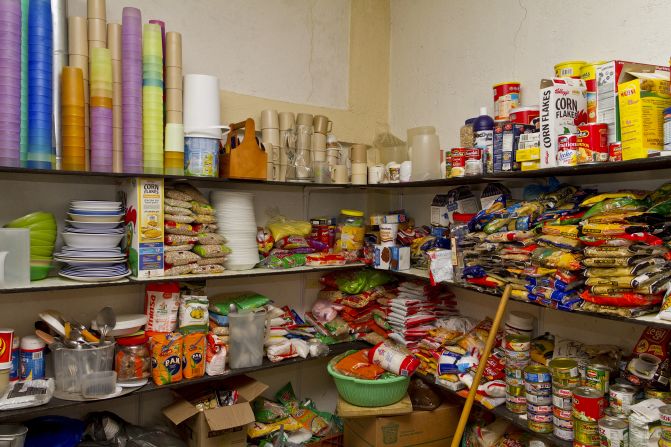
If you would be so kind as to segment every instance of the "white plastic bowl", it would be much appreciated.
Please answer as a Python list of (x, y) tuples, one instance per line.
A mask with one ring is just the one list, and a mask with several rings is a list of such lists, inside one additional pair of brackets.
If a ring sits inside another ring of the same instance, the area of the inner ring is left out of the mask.
[(82, 222), (93, 222), (120, 223), (122, 219), (123, 214), (114, 215), (110, 216), (101, 216), (85, 215), (69, 213), (68, 215), (70, 220)]
[(121, 240), (124, 236), (124, 234), (97, 234), (75, 233), (70, 233), (64, 232), (62, 235), (67, 246), (74, 248), (112, 248), (118, 246)]
[[(117, 337), (121, 337), (133, 334), (139, 331), (147, 322), (148, 317), (144, 314), (128, 314), (124, 315), (118, 315), (116, 319), (116, 324), (114, 328), (110, 333), (111, 336)], [(99, 330), (96, 320), (92, 320), (91, 324), (91, 328), (95, 330)]]

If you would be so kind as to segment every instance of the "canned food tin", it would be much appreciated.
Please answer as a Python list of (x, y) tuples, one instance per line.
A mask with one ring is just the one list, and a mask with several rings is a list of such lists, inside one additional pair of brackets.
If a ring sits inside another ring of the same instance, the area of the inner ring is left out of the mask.
[(573, 446), (574, 447), (590, 447), (599, 446), (599, 444), (598, 443), (593, 445), (591, 444), (586, 444), (576, 441), (574, 437)]
[(550, 361), (549, 366), (552, 372), (553, 380), (560, 379), (570, 379), (579, 377), (578, 365), (576, 360), (568, 358), (556, 358)]
[(662, 427), (662, 438), (668, 441), (671, 441), (671, 405), (666, 405), (659, 408), (660, 419)]
[(528, 353), (530, 349), (530, 340), (529, 336), (520, 334), (509, 334), (505, 336), (504, 344), (504, 348), (506, 351), (523, 352)]
[(517, 403), (506, 401), (506, 406), (507, 410), (515, 414), (522, 414), (526, 413), (526, 403)]
[(550, 422), (536, 422), (531, 420), (527, 420), (527, 425), (530, 430), (537, 433), (551, 433), (553, 430), (553, 424)]
[(483, 162), (483, 148), (475, 147), (477, 148), (467, 148), (464, 152), (464, 176), (482, 175), (484, 171)]
[(588, 117), (588, 123), (595, 123), (597, 118), (596, 109), (597, 104), (596, 97), (597, 91), (596, 70), (596, 66), (605, 62), (591, 62), (582, 65), (580, 71), (581, 75), (580, 77), (585, 81), (586, 89), (586, 105)]
[(518, 396), (508, 395), (507, 393), (506, 398), (507, 402), (515, 403), (518, 404), (522, 404), (526, 405), (526, 398), (523, 396)]
[(553, 386), (557, 388), (562, 388), (567, 390), (571, 390), (581, 385), (581, 377), (576, 377), (568, 379), (558, 379), (553, 376)]
[(505, 354), (508, 359), (510, 359), (514, 361), (526, 361), (528, 362), (530, 358), (530, 354), (529, 350), (525, 351), (515, 351), (506, 349)]
[(527, 400), (527, 408), (528, 412), (531, 412), (537, 414), (544, 414), (550, 416), (552, 415), (552, 405), (538, 405), (531, 403), (530, 404)]
[(572, 410), (572, 397), (561, 397), (553, 394), (552, 398), (552, 402), (554, 406), (563, 410), (568, 410), (566, 411)]
[(588, 123), (590, 124), (578, 125), (577, 145), (578, 151), (578, 163), (606, 162), (609, 160), (608, 133), (608, 125), (603, 123)]
[(584, 385), (587, 386), (592, 387), (601, 391), (605, 394), (607, 394), (610, 380), (610, 368), (602, 364), (591, 363), (585, 368), (584, 381)]
[(530, 382), (526, 382), (525, 385), (526, 391), (533, 394), (538, 394), (545, 395), (553, 389), (551, 383), (545, 382), (534, 383)]
[(615, 384), (610, 387), (609, 393), (610, 401), (610, 405), (617, 413), (628, 415), (630, 412), (630, 408), (635, 402), (635, 396), (638, 391), (637, 387), (625, 384)]
[(528, 421), (538, 422), (545, 423), (552, 423), (552, 413), (538, 413), (530, 411), (527, 408), (527, 417)]
[(497, 84), (493, 85), (494, 107), (495, 120), (508, 120), (511, 109), (518, 107), (520, 103), (520, 92), (521, 88), (519, 82), (506, 82)]
[(464, 177), (465, 173), (466, 159), (466, 152), (467, 148), (452, 148), (450, 152), (451, 158), (452, 169), (450, 173), (450, 177)]
[(656, 390), (652, 388), (646, 388), (645, 391), (645, 397), (648, 398), (654, 398), (662, 400), (671, 399), (671, 391), (664, 391)]
[(524, 386), (520, 386), (508, 385), (507, 383), (506, 388), (506, 394), (510, 396), (524, 396), (525, 392), (525, 388)]
[(557, 427), (559, 427), (565, 429), (573, 430), (573, 425), (574, 427), (573, 420), (571, 419), (565, 419), (559, 418), (553, 415), (553, 424)]
[(572, 420), (572, 410), (564, 410), (558, 407), (553, 407), (553, 415), (558, 418), (568, 420), (568, 419)]
[(506, 385), (517, 386), (525, 388), (524, 387), (524, 379), (522, 379), (511, 377), (506, 377)]
[(588, 422), (574, 419), (574, 439), (579, 442), (586, 445), (591, 446), (598, 446), (600, 441), (599, 437), (598, 422)]
[(505, 363), (506, 361), (506, 367), (510, 370), (516, 370), (520, 371), (521, 376), (523, 379), (523, 369), (527, 366), (528, 366), (530, 362), (530, 358), (529, 358), (522, 360), (513, 360), (509, 358), (506, 358)]
[(525, 381), (537, 383), (542, 382), (547, 382), (551, 384), (552, 377), (550, 371), (547, 367), (538, 365), (532, 365), (524, 368), (524, 377)]
[(667, 151), (671, 150), (671, 107), (663, 110), (663, 150)]
[(602, 417), (606, 404), (604, 396), (599, 390), (589, 387), (577, 387), (573, 392), (573, 418), (589, 422), (596, 422)]
[(629, 443), (628, 424), (621, 419), (609, 417), (603, 417), (598, 423), (600, 443), (600, 447), (628, 447)]
[(529, 125), (534, 125), (539, 118), (540, 114), (539, 106), (528, 106), (524, 107), (518, 107), (510, 110), (509, 119), (510, 123)]
[(618, 413), (616, 409), (614, 409), (611, 405), (604, 410), (604, 417), (613, 417), (628, 421), (628, 417), (622, 413)]
[(509, 378), (519, 379), (523, 380), (524, 377), (522, 369), (508, 367), (511, 365), (507, 365), (505, 369), (506, 377)]
[(555, 436), (560, 439), (567, 441), (571, 441), (574, 437), (574, 433), (572, 429), (566, 429), (555, 426), (554, 425), (553, 432), (554, 436)]
[(566, 61), (558, 63), (554, 66), (555, 72), (555, 76), (561, 78), (568, 78), (581, 79), (581, 67), (587, 64), (587, 61), (576, 60), (574, 61)]
[(556, 160), (557, 166), (574, 166), (578, 164), (578, 136), (575, 134), (570, 133), (557, 136), (557, 149)]
[(545, 395), (537, 395), (529, 393), (525, 393), (525, 396), (528, 403), (535, 405), (552, 405), (552, 395), (549, 394)]
[(560, 388), (556, 386), (553, 386), (552, 390), (553, 394), (559, 397), (566, 398), (572, 398), (572, 393), (574, 388)]
[(622, 149), (621, 142), (614, 142), (609, 144), (608, 148), (609, 158), (609, 162), (615, 162), (622, 161)]

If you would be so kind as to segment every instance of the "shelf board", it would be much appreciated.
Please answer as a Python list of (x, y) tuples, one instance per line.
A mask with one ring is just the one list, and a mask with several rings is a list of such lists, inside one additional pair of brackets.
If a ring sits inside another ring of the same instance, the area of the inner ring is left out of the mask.
[[(662, 320), (657, 318), (655, 313), (645, 315), (633, 318), (623, 317), (594, 312), (590, 312), (578, 310), (574, 311), (568, 311), (547, 307), (537, 303), (511, 298), (511, 301), (569, 314), (588, 316), (615, 321), (619, 321), (634, 324), (664, 328), (671, 328), (671, 321)], [(443, 282), (450, 286), (479, 293), (488, 296), (499, 299), (502, 294), (492, 291), (485, 291), (480, 288), (472, 287), (466, 285), (453, 282)], [(394, 272), (399, 275), (414, 278), (428, 280), (430, 275), (427, 270), (412, 268), (410, 270)]]
[[(210, 383), (218, 382), (236, 376), (293, 365), (297, 365), (307, 363), (315, 360), (332, 357), (340, 354), (352, 349), (362, 349), (369, 346), (367, 343), (360, 341), (336, 344), (330, 346), (330, 351), (328, 355), (324, 357), (311, 357), (304, 359), (299, 357), (285, 360), (276, 363), (272, 363), (265, 356), (261, 366), (228, 370), (225, 374), (217, 376), (205, 376), (201, 378), (181, 381), (176, 383), (160, 386), (155, 385), (151, 380), (147, 385), (132, 392), (109, 400), (122, 399), (131, 396), (136, 396), (161, 390), (181, 388), (195, 384)], [(64, 400), (56, 398), (52, 398), (50, 402), (45, 405), (37, 407), (3, 411), (0, 411), (0, 420), (5, 420), (40, 413), (59, 410), (71, 407), (100, 402), (100, 400), (84, 401), (85, 402)]]
[(364, 267), (362, 263), (355, 263), (342, 266), (305, 266), (283, 269), (256, 268), (249, 270), (239, 271), (227, 270), (219, 274), (191, 275), (183, 275), (167, 277), (157, 277), (146, 279), (131, 278), (107, 282), (81, 282), (59, 277), (49, 277), (43, 280), (31, 282), (28, 286), (21, 287), (0, 289), (0, 294), (13, 293), (25, 293), (57, 290), (82, 289), (97, 287), (111, 287), (144, 284), (165, 281), (189, 281), (210, 280), (281, 275), (296, 274), (316, 272), (326, 272), (336, 270), (344, 270)]
[(95, 172), (46, 170), (22, 168), (0, 167), (0, 177), (17, 177), (22, 180), (33, 180), (42, 178), (48, 181), (56, 181), (78, 183), (82, 181), (106, 183), (112, 183), (131, 177), (162, 178), (168, 180), (188, 180), (207, 187), (216, 187), (220, 185), (243, 185), (276, 186), (302, 188), (306, 187), (329, 188), (382, 189), (414, 188), (421, 187), (445, 187), (508, 180), (536, 178), (542, 178), (550, 176), (587, 176), (614, 173), (645, 172), (654, 170), (671, 169), (671, 156), (660, 156), (648, 158), (624, 161), (551, 168), (528, 171), (500, 172), (492, 174), (435, 180), (400, 183), (363, 185), (339, 184), (324, 184), (304, 182), (275, 182), (263, 180), (251, 180), (148, 174), (107, 173)]

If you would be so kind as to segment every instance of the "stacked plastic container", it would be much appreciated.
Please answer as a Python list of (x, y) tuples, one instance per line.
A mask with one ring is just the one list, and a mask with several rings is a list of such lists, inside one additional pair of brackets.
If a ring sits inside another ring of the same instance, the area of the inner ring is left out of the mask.
[(84, 111), (82, 116), (84, 120), (84, 152), (85, 160), (83, 170), (88, 170), (89, 166), (88, 162), (89, 158), (89, 105), (90, 101), (89, 86), (89, 52), (88, 41), (87, 18), (78, 16), (68, 17), (68, 37), (69, 59), (69, 66), (81, 69), (83, 80), (83, 89)]
[(91, 48), (90, 75), (91, 79), (90, 90), (91, 99), (90, 112), (90, 121), (91, 125), (90, 134), (91, 153), (90, 158), (91, 171), (100, 172), (112, 172), (112, 148), (113, 142), (112, 121), (112, 65), (110, 51), (106, 48)]
[(184, 175), (184, 137), (183, 114), (182, 65), (182, 43), (181, 34), (176, 32), (168, 32), (166, 36), (166, 47), (165, 58), (166, 68), (165, 72), (166, 86), (165, 94), (166, 100), (166, 118), (164, 163), (165, 175)]
[[(93, 48), (99, 48), (103, 49), (107, 48), (106, 10), (106, 0), (87, 0), (87, 30), (89, 54), (89, 75), (92, 76), (93, 54)], [(92, 141), (93, 137), (89, 133), (87, 136), (87, 168), (94, 170), (90, 162), (92, 157), (93, 145)], [(92, 112), (93, 104), (91, 100), (88, 119), (90, 128), (93, 128), (92, 119), (93, 114)], [(89, 93), (92, 98), (93, 94), (90, 91), (92, 87), (89, 85)]]
[(163, 60), (162, 39), (160, 27), (155, 24), (145, 24), (143, 35), (143, 82), (142, 93), (143, 115), (143, 151), (144, 173), (151, 174), (163, 174), (163, 134), (164, 130), (163, 121)]
[(86, 150), (85, 145), (85, 123), (84, 82), (82, 68), (74, 67), (64, 67), (62, 74), (61, 114), (63, 146), (62, 149), (62, 169), (72, 171), (85, 171)]
[(27, 166), (28, 139), (28, 27), (29, 5), (29, 0), (21, 0), (21, 113), (20, 136), (20, 164), (23, 168)]
[(0, 59), (0, 106), (2, 115), (0, 121), (0, 165), (5, 166), (18, 167), (20, 163), (20, 135), (21, 111), (21, 2), (17, 0), (0, 0), (0, 35), (4, 38), (0, 39), (0, 52), (4, 55)]
[(142, 86), (142, 24), (141, 13), (139, 9), (125, 6), (122, 13), (122, 117), (123, 139), (123, 173), (143, 173), (143, 154), (142, 147), (143, 143)]
[[(31, 0), (29, 11), (28, 38), (28, 118), (29, 122), (27, 167), (37, 169), (52, 169), (52, 141), (53, 125), (52, 118), (53, 106), (52, 87), (53, 67), (52, 20), (51, 5), (49, 0)], [(20, 51), (20, 35), (16, 34), (16, 40), (12, 42), (11, 38), (2, 40), (8, 42)], [(16, 95), (20, 95), (20, 78), (16, 78)], [(19, 108), (15, 107), (17, 116), (20, 121), (20, 113)], [(10, 4), (17, 5), (20, 11), (20, 4), (14, 1)], [(20, 14), (18, 25), (20, 30)]]
[(122, 108), (122, 63), (121, 59), (122, 55), (121, 42), (122, 26), (117, 23), (109, 23), (107, 26), (107, 35), (108, 47), (111, 53), (112, 75), (112, 102), (113, 110), (112, 126), (113, 138), (113, 161), (112, 168), (113, 172), (118, 173), (123, 172), (123, 147)]

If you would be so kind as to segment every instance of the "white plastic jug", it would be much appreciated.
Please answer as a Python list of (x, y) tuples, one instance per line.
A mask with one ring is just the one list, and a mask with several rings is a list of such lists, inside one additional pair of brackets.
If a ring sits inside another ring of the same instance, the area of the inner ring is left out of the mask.
[(0, 228), (0, 288), (7, 288), (28, 286), (30, 282), (30, 229)]

